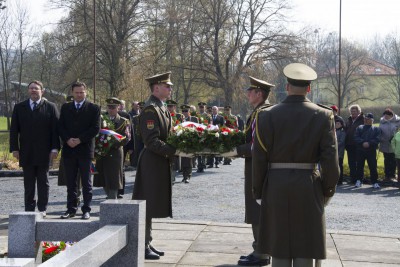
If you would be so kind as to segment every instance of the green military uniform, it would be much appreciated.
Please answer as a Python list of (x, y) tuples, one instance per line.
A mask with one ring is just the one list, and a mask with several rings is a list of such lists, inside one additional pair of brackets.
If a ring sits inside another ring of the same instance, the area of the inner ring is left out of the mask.
[[(209, 114), (205, 111), (202, 113), (200, 111), (200, 107), (204, 107), (204, 109), (207, 105), (208, 104), (204, 102), (200, 102), (198, 103), (199, 111), (197, 114), (197, 117), (199, 121), (199, 123), (208, 126), (211, 122), (211, 115)], [(204, 172), (204, 170), (206, 167), (205, 161), (206, 157), (204, 156), (198, 156), (197, 159), (197, 172), (200, 173)]]
[[(166, 143), (167, 137), (171, 134), (172, 128), (172, 123), (171, 116), (161, 100), (152, 94), (147, 101), (144, 108), (139, 116), (139, 126), (141, 138), (145, 146), (139, 158), (132, 200), (146, 200), (146, 247), (149, 247), (151, 240), (151, 218), (157, 218), (172, 217), (172, 194), (171, 171), (171, 160), (177, 150)], [(150, 86), (160, 83), (172, 84), (169, 77), (170, 73), (156, 75), (146, 79)]]
[[(192, 169), (193, 165), (192, 158), (185, 157), (181, 157), (181, 166), (182, 170), (183, 178), (182, 182), (187, 183), (189, 183), (189, 181), (192, 175)], [(184, 116), (183, 121), (184, 122), (192, 122), (197, 123), (199, 122), (197, 117), (188, 115), (189, 116), (185, 118)], [(182, 111), (185, 110), (190, 111), (190, 106), (188, 105), (183, 105), (180, 107)]]
[[(290, 261), (293, 259), (294, 266), (307, 266), (305, 265), (296, 265), (296, 259), (326, 259), (324, 200), (333, 195), (339, 175), (337, 147), (334, 122), (332, 110), (312, 103), (305, 95), (312, 80), (316, 79), (316, 73), (310, 68), (302, 64), (296, 63), (285, 66), (284, 73), (288, 79), (288, 90), (289, 94), (283, 102), (259, 112), (256, 121), (256, 135), (253, 148), (253, 194), (256, 199), (261, 199), (260, 228), (259, 236), (258, 251), (270, 254), (274, 258)], [(304, 90), (304, 94), (296, 94), (295, 88)], [(321, 166), (321, 174), (318, 169), (317, 164)]]
[[(256, 115), (258, 112), (271, 106), (267, 100), (265, 103), (260, 103), (252, 112), (246, 122), (245, 133), (246, 134), (245, 139), (246, 143), (237, 147), (236, 149), (239, 156), (245, 157), (245, 173), (244, 171), (245, 179), (244, 185), (245, 199), (245, 222), (252, 225), (253, 234), (254, 240), (253, 244), (253, 248), (255, 251), (257, 246), (258, 240), (258, 230), (260, 210), (260, 206), (253, 197), (252, 190), (252, 156), (251, 152), (252, 144), (252, 126), (254, 122)], [(251, 86), (246, 90), (251, 90), (258, 89), (265, 90), (268, 94), (270, 90), (274, 85), (268, 83), (264, 81), (250, 77)]]
[[(126, 138), (121, 142), (114, 145), (106, 155), (96, 160), (96, 168), (98, 173), (94, 175), (93, 186), (98, 187), (103, 187), (106, 192), (108, 197), (110, 197), (108, 192), (112, 190), (117, 190), (123, 188), (123, 147), (129, 140)], [(108, 113), (102, 115), (102, 125), (105, 118), (113, 124), (113, 131), (114, 131), (125, 137), (127, 137), (128, 128), (130, 123), (128, 119), (122, 117), (118, 114), (116, 114), (115, 118), (111, 119)], [(119, 105), (119, 100), (115, 98), (111, 98), (106, 100), (107, 105)]]

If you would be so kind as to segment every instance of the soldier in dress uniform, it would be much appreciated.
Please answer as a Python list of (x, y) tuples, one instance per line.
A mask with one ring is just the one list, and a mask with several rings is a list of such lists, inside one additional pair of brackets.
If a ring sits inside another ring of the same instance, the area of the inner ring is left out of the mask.
[(107, 108), (107, 112), (103, 114), (101, 124), (103, 125), (105, 121), (113, 125), (114, 126), (107, 126), (114, 131), (125, 137), (120, 143), (115, 143), (106, 155), (96, 160), (96, 166), (98, 173), (94, 175), (93, 185), (96, 187), (103, 187), (106, 193), (108, 199), (117, 199), (119, 190), (123, 189), (123, 163), (124, 157), (123, 146), (130, 141), (130, 120), (119, 115), (118, 111), (118, 107), (122, 102), (117, 98), (113, 97), (106, 100)]
[(167, 108), (169, 111), (173, 120), (173, 126), (175, 126), (181, 123), (182, 123), (183, 119), (183, 114), (180, 113), (176, 111), (176, 108), (177, 102), (173, 100), (166, 100)]
[(129, 141), (124, 144), (123, 149), (123, 188), (118, 190), (118, 197), (119, 199), (123, 198), (123, 196), (125, 192), (125, 186), (126, 182), (125, 175), (125, 162), (126, 156), (128, 153), (131, 158), (133, 153), (134, 147), (134, 142), (133, 138), (131, 138), (133, 135), (133, 130), (131, 118), (130, 114), (125, 110), (125, 101), (121, 99), (118, 100), (122, 103), (118, 106), (118, 115), (128, 120), (129, 120), (129, 130), (128, 134), (129, 134), (127, 137)]
[[(181, 157), (181, 165), (183, 177), (182, 183), (189, 183), (192, 173), (192, 169), (193, 165), (192, 162), (192, 158), (185, 157)], [(193, 116), (190, 115), (190, 106), (186, 104), (182, 105), (181, 105), (180, 109), (182, 110), (184, 118), (183, 119), (184, 122), (188, 122), (186, 121), (198, 123), (199, 122), (197, 117)]]
[[(206, 125), (210, 124), (211, 122), (211, 115), (206, 112), (207, 103), (203, 102), (199, 102), (198, 105), (199, 110), (197, 116), (199, 120), (199, 123)], [(204, 172), (205, 167), (206, 169), (205, 158), (207, 157), (203, 156), (198, 156), (197, 159), (198, 162), (197, 167), (197, 172), (200, 173)]]
[[(166, 102), (168, 111), (169, 111), (171, 115), (173, 127), (183, 122), (183, 114), (177, 112), (176, 108), (177, 102), (173, 100), (167, 100)], [(179, 157), (177, 156), (175, 156), (175, 158), (172, 163), (172, 171), (173, 169), (172, 176), (172, 183), (174, 184), (176, 180), (176, 172), (181, 170), (181, 166)]]
[(298, 63), (293, 63), (285, 67), (283, 72), (287, 79), (286, 89), (289, 94), (283, 102), (259, 112), (256, 118), (253, 151), (253, 194), (258, 203), (261, 203), (260, 224), (257, 252), (272, 255), (272, 267), (309, 267), (313, 266), (313, 259), (317, 260), (315, 265), (320, 267), (321, 259), (326, 259), (325, 222), (324, 208), (334, 194), (339, 176), (338, 155), (333, 112), (330, 108), (312, 103), (306, 96), (311, 88), (310, 83), (317, 78), (316, 72), (308, 66)]
[[(234, 115), (232, 113), (232, 108), (230, 105), (226, 105), (225, 107), (224, 105), (224, 112), (223, 114), (225, 122), (225, 126), (232, 129), (238, 130), (238, 118)], [(230, 158), (224, 158), (223, 163), (223, 165), (231, 165), (232, 159)]]
[(132, 117), (133, 138), (134, 148), (133, 152), (133, 156), (131, 159), (131, 165), (135, 168), (137, 168), (138, 159), (141, 152), (144, 147), (144, 145), (139, 132), (139, 116), (144, 107), (145, 103), (146, 102), (140, 101), (142, 102), (138, 102), (139, 108), (139, 114)]
[(171, 171), (171, 162), (172, 161), (177, 149), (165, 143), (172, 130), (172, 120), (170, 112), (165, 108), (164, 101), (171, 97), (172, 85), (169, 72), (147, 78), (151, 91), (151, 95), (147, 101), (144, 108), (139, 116), (139, 125), (140, 135), (145, 146), (140, 155), (138, 163), (132, 199), (137, 200), (146, 200), (146, 220), (145, 243), (145, 259), (159, 259), (159, 257), (164, 255), (164, 252), (158, 250), (151, 245), (152, 237), (152, 218), (159, 218), (172, 217), (172, 194)]
[(250, 76), (250, 85), (247, 89), (247, 97), (250, 105), (252, 105), (254, 109), (247, 120), (245, 129), (246, 143), (237, 147), (233, 151), (224, 153), (221, 156), (227, 157), (238, 156), (245, 157), (245, 181), (244, 185), (245, 199), (245, 222), (252, 225), (252, 229), (254, 240), (252, 245), (253, 249), (253, 252), (246, 256), (241, 256), (237, 264), (244, 266), (257, 265), (266, 265), (270, 263), (269, 255), (259, 255), (256, 253), (258, 242), (259, 222), (260, 206), (253, 197), (252, 190), (252, 157), (251, 153), (253, 128), (254, 122), (257, 112), (258, 112), (271, 106), (268, 100), (268, 97), (271, 89), (274, 85), (262, 80)]

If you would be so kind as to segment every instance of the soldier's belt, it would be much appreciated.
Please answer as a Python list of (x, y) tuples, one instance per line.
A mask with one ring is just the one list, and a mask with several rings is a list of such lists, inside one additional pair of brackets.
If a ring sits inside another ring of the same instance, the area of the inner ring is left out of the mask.
[(318, 168), (316, 163), (270, 163), (270, 169), (305, 169), (310, 170)]

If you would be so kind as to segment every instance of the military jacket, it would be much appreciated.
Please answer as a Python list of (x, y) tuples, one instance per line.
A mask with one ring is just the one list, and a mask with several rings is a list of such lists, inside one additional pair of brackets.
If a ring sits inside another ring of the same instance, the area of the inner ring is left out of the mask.
[(256, 114), (261, 110), (271, 106), (269, 103), (262, 103), (255, 108), (250, 115), (247, 120), (245, 129), (246, 139), (245, 138), (246, 143), (237, 147), (237, 152), (239, 156), (245, 157), (245, 163), (244, 174), (245, 180), (244, 184), (245, 200), (245, 222), (250, 224), (251, 223), (258, 224), (260, 208), (260, 206), (253, 197), (252, 192), (252, 160), (251, 156), (252, 136), (252, 126), (255, 119)]
[[(107, 189), (122, 189), (123, 185), (123, 145), (129, 141), (129, 129), (130, 125), (129, 120), (117, 114), (113, 121), (110, 122), (114, 124), (114, 131), (120, 134), (126, 138), (122, 142), (115, 144), (111, 149), (107, 155), (96, 160), (96, 167), (98, 173), (94, 175), (93, 185), (96, 187), (104, 187)], [(109, 118), (109, 114), (104, 114), (102, 118), (106, 117)], [(102, 126), (105, 119), (102, 119)]]
[(165, 142), (172, 131), (172, 119), (171, 115), (160, 99), (152, 95), (147, 101), (143, 110), (139, 116), (139, 126), (141, 137), (145, 146), (140, 155), (139, 158), (133, 194), (132, 199), (137, 200), (146, 200), (146, 214), (147, 218), (155, 218), (172, 217), (172, 200), (171, 165), (170, 159), (174, 156), (176, 149)]
[[(253, 190), (254, 198), (262, 200), (260, 215), (260, 228), (258, 249), (262, 252), (278, 258), (307, 258), (322, 259), (326, 258), (325, 234), (324, 197), (330, 197), (334, 194), (339, 175), (338, 157), (334, 121), (334, 116), (331, 109), (314, 104), (304, 96), (298, 95), (290, 95), (281, 103), (266, 109), (258, 113), (255, 124), (256, 132), (254, 139), (252, 156)], [(289, 166), (288, 163), (298, 163), (309, 166), (315, 166), (303, 169), (294, 167), (271, 168), (273, 163), (284, 163), (280, 166)]]

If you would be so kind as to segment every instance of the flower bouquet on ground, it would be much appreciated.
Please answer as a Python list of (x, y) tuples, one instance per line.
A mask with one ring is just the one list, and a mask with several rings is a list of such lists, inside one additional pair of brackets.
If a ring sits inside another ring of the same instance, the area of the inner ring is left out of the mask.
[(96, 159), (103, 157), (108, 154), (113, 145), (120, 142), (125, 139), (125, 137), (118, 133), (112, 130), (106, 129), (100, 129), (99, 133), (96, 135), (95, 140), (95, 155)]
[(244, 143), (245, 139), (244, 133), (227, 127), (222, 127), (221, 129), (215, 125), (206, 125), (190, 122), (185, 122), (174, 127), (173, 135), (172, 135), (167, 139), (167, 143), (186, 153), (193, 153), (197, 155), (214, 155), (234, 149), (237, 146)]
[(56, 255), (62, 251), (63, 251), (68, 247), (72, 246), (75, 242), (65, 242), (62, 241), (58, 242), (42, 242), (42, 262), (44, 262), (48, 260)]

